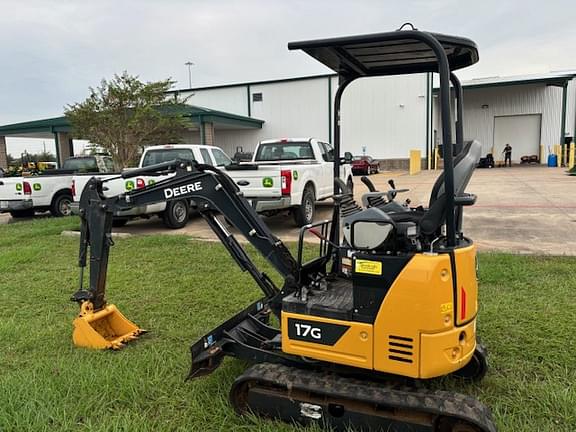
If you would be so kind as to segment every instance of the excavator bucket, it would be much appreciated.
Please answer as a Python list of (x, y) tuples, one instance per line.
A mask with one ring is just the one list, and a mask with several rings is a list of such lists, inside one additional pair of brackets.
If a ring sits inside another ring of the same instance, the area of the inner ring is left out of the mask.
[(126, 343), (137, 338), (140, 335), (146, 332), (130, 321), (117, 309), (115, 305), (110, 304), (97, 311), (93, 311), (91, 303), (86, 302), (81, 305), (81, 313), (74, 321), (73, 341), (76, 346), (97, 349), (120, 349)]

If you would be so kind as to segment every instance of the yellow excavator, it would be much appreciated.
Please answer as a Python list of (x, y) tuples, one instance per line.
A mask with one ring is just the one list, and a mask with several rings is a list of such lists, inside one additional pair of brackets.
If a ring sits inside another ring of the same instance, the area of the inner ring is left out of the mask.
[[(475, 245), (462, 231), (462, 209), (475, 203), (476, 197), (465, 190), (482, 151), (479, 142), (464, 142), (462, 133), (461, 86), (453, 71), (478, 62), (477, 46), (469, 39), (408, 29), (376, 34), (289, 43), (289, 49), (300, 49), (338, 73), (339, 84), (334, 103), (334, 211), (331, 219), (302, 227), (296, 259), (263, 222), (226, 172), (192, 161), (176, 160), (124, 173), (123, 177), (175, 173), (169, 179), (114, 197), (105, 196), (105, 180), (91, 179), (81, 195), (80, 289), (71, 298), (80, 304), (80, 314), (74, 324), (74, 344), (94, 348), (118, 348), (143, 332), (104, 299), (113, 213), (129, 208), (167, 200), (171, 197), (188, 198), (219, 238), (241, 269), (248, 272), (265, 295), (191, 345), (192, 363), (189, 379), (213, 373), (227, 355), (253, 363), (231, 387), (230, 400), (235, 410), (305, 424), (315, 423), (338, 430), (423, 431), (450, 432), (496, 432), (490, 410), (476, 399), (450, 391), (433, 390), (422, 384), (428, 379), (450, 375), (474, 381), (483, 378), (487, 370), (486, 349), (477, 342), (476, 321), (478, 312)], [(428, 207), (413, 208), (395, 203), (396, 190), (367, 192), (359, 205), (338, 176), (341, 163), (350, 163), (351, 154), (341, 156), (340, 103), (344, 90), (357, 78), (431, 72), (439, 74), (444, 167), (432, 190)], [(272, 265), (284, 279), (280, 287), (255, 266), (226, 225), (230, 222)], [(303, 263), (303, 237), (308, 233), (319, 238), (318, 256)], [(450, 84), (454, 86), (457, 103), (456, 141), (452, 139)], [(90, 252), (90, 287), (81, 286), (89, 248)], [(271, 325), (270, 315), (278, 317), (279, 326)]]

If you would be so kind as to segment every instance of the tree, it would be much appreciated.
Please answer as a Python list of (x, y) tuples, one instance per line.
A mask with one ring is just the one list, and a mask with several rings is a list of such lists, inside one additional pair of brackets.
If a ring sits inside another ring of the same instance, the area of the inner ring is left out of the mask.
[(51, 162), (55, 162), (57, 161), (56, 156), (52, 153), (48, 151), (43, 151), (36, 154), (32, 154), (31, 156), (32, 160), (33, 160), (37, 162), (42, 161)]
[(74, 135), (97, 144), (109, 152), (118, 166), (126, 167), (135, 162), (142, 148), (147, 145), (180, 142), (183, 134), (190, 126), (190, 122), (181, 113), (181, 108), (187, 99), (167, 98), (166, 93), (174, 83), (169, 79), (156, 82), (141, 82), (137, 76), (131, 76), (126, 71), (121, 75), (116, 75), (109, 81), (103, 79), (96, 89), (90, 87), (90, 94), (85, 101), (66, 106), (65, 113), (72, 125)]

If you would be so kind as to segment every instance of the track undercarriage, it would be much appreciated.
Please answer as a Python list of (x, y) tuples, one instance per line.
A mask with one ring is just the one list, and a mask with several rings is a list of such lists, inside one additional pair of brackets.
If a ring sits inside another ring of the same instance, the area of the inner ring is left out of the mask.
[(261, 363), (251, 367), (235, 381), (230, 393), (231, 402), (238, 413), (252, 412), (267, 417), (279, 418), (286, 421), (296, 421), (303, 424), (319, 423), (338, 431), (353, 430), (357, 431), (378, 430), (397, 432), (411, 431), (416, 432), (496, 432), (489, 409), (475, 399), (461, 394), (406, 385), (369, 381), (346, 377), (327, 372), (308, 370), (277, 364)]

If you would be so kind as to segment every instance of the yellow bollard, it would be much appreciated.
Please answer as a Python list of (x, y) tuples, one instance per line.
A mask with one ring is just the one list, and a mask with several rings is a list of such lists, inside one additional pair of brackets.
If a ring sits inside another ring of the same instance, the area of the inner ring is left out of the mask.
[(410, 150), (410, 160), (409, 173), (410, 175), (414, 175), (420, 172), (421, 170), (421, 151), (419, 150)]
[(570, 169), (574, 168), (575, 162), (576, 143), (575, 142), (571, 142), (569, 146), (569, 157), (568, 168)]

